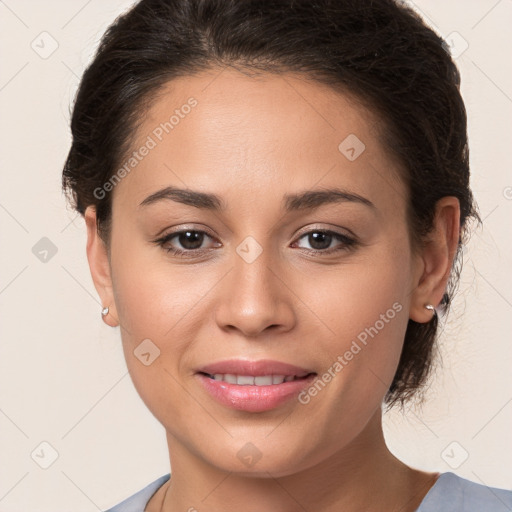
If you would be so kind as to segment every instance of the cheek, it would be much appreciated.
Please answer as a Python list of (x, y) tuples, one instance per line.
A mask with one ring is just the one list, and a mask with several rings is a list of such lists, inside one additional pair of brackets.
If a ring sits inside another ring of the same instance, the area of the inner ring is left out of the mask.
[(181, 420), (171, 419), (173, 412), (188, 409), (187, 396), (179, 382), (179, 368), (186, 358), (187, 349), (192, 340), (194, 305), (200, 300), (202, 290), (193, 277), (182, 270), (173, 270), (170, 265), (155, 265), (154, 256), (150, 262), (144, 251), (128, 251), (125, 247), (116, 254), (128, 256), (112, 260), (115, 271), (113, 278), (116, 305), (121, 325), (122, 344), (126, 362), (133, 384), (141, 398), (153, 415), (164, 425), (173, 424), (177, 429), (181, 424)]
[(186, 398), (179, 383), (183, 368), (187, 370), (191, 367), (190, 360), (200, 323), (205, 321), (205, 298), (222, 276), (204, 267), (200, 270), (187, 263), (178, 264), (167, 261), (164, 250), (141, 244), (137, 247), (130, 246), (123, 240), (130, 240), (128, 235), (121, 239), (112, 241), (112, 264), (115, 301), (120, 323), (124, 354), (131, 377), (138, 392), (150, 410), (162, 421), (160, 414), (169, 407), (180, 410)]
[(356, 400), (361, 404), (370, 404), (379, 402), (391, 383), (399, 361), (408, 320), (410, 285), (410, 253), (404, 236), (404, 243), (380, 245), (378, 250), (367, 252), (363, 259), (358, 259), (356, 263), (338, 267), (336, 271), (329, 274), (320, 272), (301, 282), (300, 295), (307, 298), (307, 304), (321, 322), (315, 321), (316, 328), (322, 328), (317, 333), (311, 332), (310, 336), (317, 340), (325, 370), (328, 374), (324, 380), (337, 383), (329, 387), (337, 394), (335, 400)]
[(178, 264), (166, 260), (165, 250), (141, 244), (137, 247), (126, 247), (121, 240), (112, 255), (113, 279), (116, 306), (121, 324), (125, 327), (127, 338), (135, 343), (139, 338), (172, 339), (172, 330), (176, 327), (179, 331), (178, 322), (189, 315), (193, 315), (196, 306), (215, 282), (211, 272), (199, 271), (186, 263)]

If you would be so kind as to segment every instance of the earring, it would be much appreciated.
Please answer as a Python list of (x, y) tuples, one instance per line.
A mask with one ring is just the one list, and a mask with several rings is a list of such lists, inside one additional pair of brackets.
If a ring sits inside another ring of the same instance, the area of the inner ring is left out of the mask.
[(433, 315), (436, 315), (436, 311), (435, 307), (431, 304), (427, 304), (423, 307), (428, 310), (432, 312)]
[(103, 308), (101, 312), (101, 313), (104, 318), (107, 314), (108, 316), (109, 311), (109, 307), (108, 306), (104, 308)]

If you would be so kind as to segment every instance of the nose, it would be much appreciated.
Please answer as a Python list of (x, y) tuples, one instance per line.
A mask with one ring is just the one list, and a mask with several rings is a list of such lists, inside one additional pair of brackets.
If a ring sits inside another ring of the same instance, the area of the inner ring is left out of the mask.
[(216, 322), (221, 329), (226, 330), (237, 331), (247, 338), (262, 337), (264, 332), (285, 332), (293, 328), (296, 319), (293, 306), (294, 295), (283, 272), (282, 267), (272, 255), (270, 250), (263, 250), (255, 260), (246, 259), (235, 252), (233, 260), (233, 267), (223, 280), (224, 284), (221, 297), (216, 310)]

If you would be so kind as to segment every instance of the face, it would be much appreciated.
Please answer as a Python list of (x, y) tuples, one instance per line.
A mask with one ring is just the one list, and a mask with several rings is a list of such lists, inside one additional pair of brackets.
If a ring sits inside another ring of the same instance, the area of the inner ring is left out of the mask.
[(337, 454), (349, 453), (364, 438), (371, 439), (383, 398), (396, 371), (407, 324), (417, 270), (409, 239), (406, 218), (406, 192), (396, 165), (380, 141), (375, 118), (347, 96), (296, 75), (262, 75), (256, 78), (225, 68), (174, 80), (156, 97), (139, 128), (121, 180), (114, 186), (110, 262), (112, 293), (111, 309), (121, 325), (122, 342), (131, 377), (144, 402), (166, 429), (174, 446), (215, 467), (242, 473), (284, 475), (308, 468)]

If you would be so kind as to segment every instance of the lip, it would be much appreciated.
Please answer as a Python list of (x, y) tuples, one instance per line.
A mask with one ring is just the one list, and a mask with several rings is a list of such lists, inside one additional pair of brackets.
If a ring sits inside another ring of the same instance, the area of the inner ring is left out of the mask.
[(290, 364), (272, 360), (265, 360), (251, 361), (239, 359), (233, 359), (212, 363), (200, 368), (196, 371), (213, 375), (216, 374), (231, 374), (259, 376), (275, 374), (289, 376), (304, 376), (313, 371)]
[[(316, 376), (316, 372), (290, 364), (271, 360), (250, 361), (237, 359), (222, 361), (206, 365), (197, 370), (196, 377), (206, 392), (224, 406), (246, 412), (260, 412), (272, 410), (287, 402), (297, 396), (303, 388), (307, 387)], [(207, 375), (230, 374), (260, 376), (271, 375), (298, 376), (297, 380), (264, 386), (232, 384), (224, 381), (215, 381)]]

